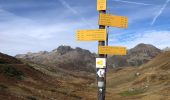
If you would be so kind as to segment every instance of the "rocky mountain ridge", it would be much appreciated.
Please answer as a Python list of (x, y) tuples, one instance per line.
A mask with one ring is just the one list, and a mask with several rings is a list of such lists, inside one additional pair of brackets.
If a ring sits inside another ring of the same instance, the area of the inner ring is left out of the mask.
[(20, 55), (16, 55), (16, 58), (24, 59), (24, 60), (33, 62), (35, 63), (47, 65), (53, 67), (53, 68), (58, 67), (64, 69), (77, 71), (81, 71), (94, 72), (95, 70), (95, 54), (93, 54), (89, 51), (84, 49), (82, 49), (78, 47), (74, 49), (69, 46), (59, 46), (58, 48), (51, 51), (52, 52), (42, 51), (38, 53), (31, 53)]
[[(95, 60), (96, 54), (92, 53), (89, 51), (78, 47), (74, 49), (69, 46), (59, 46), (58, 48), (51, 51), (52, 52), (42, 51), (38, 53), (29, 53), (21, 55), (16, 55), (16, 58), (24, 59), (24, 60), (42, 64), (54, 67), (58, 67), (63, 68), (69, 70), (94, 72), (95, 70)], [(139, 66), (146, 63), (155, 57), (162, 52), (162, 51), (154, 46), (149, 44), (145, 44), (141, 43), (142, 44), (139, 44), (133, 48), (129, 50), (128, 49), (128, 54), (125, 56), (109, 56), (108, 59), (108, 66), (111, 67), (118, 67), (135, 66)]]

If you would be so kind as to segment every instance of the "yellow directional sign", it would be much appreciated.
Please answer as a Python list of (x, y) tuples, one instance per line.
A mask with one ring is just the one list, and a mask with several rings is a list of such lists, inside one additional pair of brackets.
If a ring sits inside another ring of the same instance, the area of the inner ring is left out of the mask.
[(105, 41), (107, 37), (106, 33), (107, 35), (107, 30), (105, 29), (99, 29), (95, 30), (81, 30), (77, 31), (77, 40), (80, 41)]
[(106, 10), (106, 6), (107, 0), (97, 0), (97, 10)]
[(99, 54), (106, 54), (119, 55), (126, 55), (127, 52), (125, 47), (113, 46), (99, 46)]
[(99, 25), (109, 26), (121, 28), (127, 28), (128, 26), (128, 18), (127, 17), (119, 16), (112, 15), (108, 14), (102, 14), (101, 12), (99, 19)]

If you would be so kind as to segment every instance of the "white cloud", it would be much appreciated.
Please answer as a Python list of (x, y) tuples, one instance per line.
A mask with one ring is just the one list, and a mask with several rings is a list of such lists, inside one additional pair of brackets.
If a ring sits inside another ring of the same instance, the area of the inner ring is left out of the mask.
[[(58, 8), (54, 9), (47, 10), (45, 13), (32, 11), (31, 14), (23, 15), (26, 17), (19, 16), (13, 13), (7, 11), (0, 8), (0, 22), (1, 20), (0, 27), (0, 52), (2, 52), (13, 55), (20, 53), (25, 53), (30, 51), (35, 52), (43, 50), (51, 50), (57, 47), (62, 44), (66, 45), (70, 45), (74, 47), (78, 46), (87, 49), (94, 51), (97, 51), (97, 42), (76, 42), (75, 36), (76, 30), (81, 29), (93, 29), (98, 28), (97, 21), (98, 20), (97, 15), (91, 14), (94, 11), (90, 11), (91, 8), (86, 7), (72, 6), (67, 2), (60, 0), (61, 3), (64, 9), (60, 14), (57, 13)], [(127, 4), (123, 10), (125, 15), (128, 15), (129, 19), (129, 29), (121, 31), (121, 29), (112, 28), (111, 33), (116, 33), (115, 38), (108, 38), (112, 41), (110, 45), (118, 45), (127, 46), (130, 48), (141, 42), (153, 44), (161, 48), (164, 47), (169, 46), (170, 41), (169, 31), (146, 31), (142, 33), (138, 33), (138, 32), (142, 30), (143, 26), (137, 29), (134, 29), (133, 26), (142, 21), (143, 24), (150, 24), (150, 22), (160, 8), (160, 5), (146, 6), (137, 6), (140, 5), (146, 5), (141, 3), (135, 5), (131, 5)], [(130, 35), (129, 32), (133, 32), (132, 31), (137, 33)], [(122, 32), (126, 32), (127, 36), (122, 36), (125, 34)], [(118, 5), (122, 10), (122, 6)], [(119, 13), (118, 11), (114, 13)], [(86, 19), (87, 15), (89, 17)], [(117, 39), (122, 39), (122, 41)], [(76, 19), (74, 18), (79, 17)], [(147, 29), (146, 27), (143, 28)], [(115, 9), (118, 10), (120, 9)]]
[[(126, 47), (131, 48), (135, 46), (140, 43), (152, 44), (158, 47), (158, 48), (162, 48), (161, 49), (166, 47), (169, 46), (170, 46), (170, 31), (161, 31), (154, 30), (150, 31), (146, 31), (141, 33), (131, 34), (133, 35), (128, 35), (125, 37), (124, 38), (121, 42), (121, 40), (120, 38), (124, 36), (122, 35), (126, 35), (124, 34), (119, 35), (113, 40), (111, 40), (111, 44), (114, 45), (119, 45), (128, 46)], [(120, 40), (116, 39), (119, 38)], [(130, 38), (132, 39), (129, 39)]]
[[(83, 48), (86, 48), (95, 44), (95, 43), (84, 45), (81, 44), (76, 42), (75, 35), (77, 29), (81, 29), (89, 27), (88, 26), (88, 25), (77, 20), (78, 21), (72, 22), (63, 20), (61, 23), (52, 24), (40, 24), (33, 20), (19, 16), (16, 15), (10, 12), (1, 9), (0, 19), (4, 20), (0, 23), (0, 52), (3, 52), (8, 54), (13, 55), (20, 53), (25, 53), (29, 51), (35, 52), (37, 51), (46, 50), (50, 50), (55, 48), (59, 46), (60, 45), (64, 44), (74, 46), (72, 47), (79, 46)], [(91, 18), (86, 21), (93, 22), (95, 21), (93, 20), (97, 18)]]

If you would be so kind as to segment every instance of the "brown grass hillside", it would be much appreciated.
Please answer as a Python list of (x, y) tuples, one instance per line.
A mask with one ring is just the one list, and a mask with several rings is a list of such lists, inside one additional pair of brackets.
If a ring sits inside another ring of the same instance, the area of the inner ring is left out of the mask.
[[(55, 73), (43, 68), (39, 65), (31, 64), (32, 65), (25, 64), (12, 57), (8, 56), (9, 55), (0, 54), (0, 62), (1, 60), (0, 69), (0, 100), (71, 100), (90, 99), (88, 100), (95, 98), (94, 94), (95, 92), (90, 93), (89, 91), (91, 91), (87, 86), (93, 82), (94, 82), (94, 80), (91, 76), (89, 73), (86, 78), (85, 75), (82, 75), (86, 73), (82, 73), (80, 74), (78, 73), (70, 72), (59, 70)], [(92, 95), (91, 97), (86, 94)]]
[(120, 68), (109, 72), (107, 80), (108, 80), (107, 87), (108, 92), (114, 93), (113, 94), (112, 100), (170, 100), (170, 57), (170, 52), (164, 52), (164, 53), (159, 55), (154, 59), (148, 63), (138, 68), (126, 68), (122, 69)]

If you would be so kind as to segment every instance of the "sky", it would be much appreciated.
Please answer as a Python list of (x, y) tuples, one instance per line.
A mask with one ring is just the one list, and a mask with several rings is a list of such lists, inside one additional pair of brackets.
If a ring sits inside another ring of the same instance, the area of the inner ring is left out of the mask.
[[(74, 48), (79, 47), (89, 50), (93, 52), (97, 52), (97, 42), (84, 42), (76, 41), (76, 30), (93, 29), (98, 29), (98, 17), (99, 13), (96, 9), (96, 0), (0, 0), (0, 52), (5, 53), (10, 55), (23, 54), (29, 52), (50, 51), (56, 48), (61, 45), (68, 45)], [(129, 20), (128, 27), (127, 29), (123, 29), (119, 28), (109, 27), (109, 46), (124, 46), (129, 49), (135, 46), (140, 43), (152, 44), (161, 49), (166, 47), (170, 47), (170, 0), (107, 0), (107, 13), (115, 15), (123, 16), (127, 16)]]

